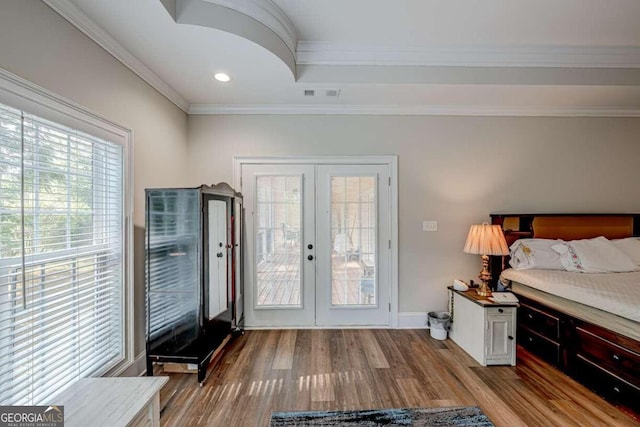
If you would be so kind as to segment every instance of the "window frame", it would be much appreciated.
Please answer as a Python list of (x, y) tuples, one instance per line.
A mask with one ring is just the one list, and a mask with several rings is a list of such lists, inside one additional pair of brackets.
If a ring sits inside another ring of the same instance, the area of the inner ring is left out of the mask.
[(84, 107), (74, 102), (18, 76), (0, 68), (0, 103), (22, 110), (51, 121), (86, 133), (122, 146), (123, 152), (123, 183), (124, 187), (123, 210), (123, 277), (122, 286), (123, 306), (121, 310), (124, 330), (122, 330), (124, 359), (102, 375), (107, 376), (118, 376), (135, 364), (134, 322), (133, 219), (133, 132), (130, 130), (88, 110)]

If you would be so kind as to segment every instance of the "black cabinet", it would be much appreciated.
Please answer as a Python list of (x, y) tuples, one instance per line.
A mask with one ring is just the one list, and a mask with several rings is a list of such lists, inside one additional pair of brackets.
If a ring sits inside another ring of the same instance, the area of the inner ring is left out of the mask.
[(171, 362), (197, 365), (198, 381), (204, 382), (207, 367), (213, 354), (229, 335), (241, 330), (243, 322), (242, 295), (242, 196), (226, 184), (180, 189), (146, 189), (146, 200), (146, 320), (147, 375), (153, 375), (153, 362)]

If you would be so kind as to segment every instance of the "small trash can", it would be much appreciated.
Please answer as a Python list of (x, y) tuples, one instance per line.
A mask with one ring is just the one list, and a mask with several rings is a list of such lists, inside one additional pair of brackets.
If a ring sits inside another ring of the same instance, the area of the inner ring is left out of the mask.
[(447, 312), (429, 312), (427, 319), (427, 325), (430, 329), (430, 334), (432, 338), (439, 340), (446, 340), (451, 321), (451, 315)]

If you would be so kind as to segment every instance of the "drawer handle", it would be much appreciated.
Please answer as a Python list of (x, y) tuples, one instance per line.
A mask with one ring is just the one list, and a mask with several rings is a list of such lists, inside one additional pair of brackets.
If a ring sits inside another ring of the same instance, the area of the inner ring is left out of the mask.
[(620, 360), (620, 356), (616, 354), (612, 354), (614, 355), (612, 357), (614, 361), (619, 362)]
[(527, 314), (528, 319), (532, 320), (533, 318), (532, 314)]
[(528, 337), (528, 342), (531, 343), (533, 342), (533, 338), (532, 337)]
[(508, 336), (509, 341), (510, 340), (513, 340), (515, 338), (512, 336)]
[(613, 390), (614, 392), (619, 393), (620, 393), (620, 391), (619, 387), (615, 386), (614, 385)]
[(499, 308), (498, 311), (499, 313), (503, 313), (505, 311), (501, 308)]

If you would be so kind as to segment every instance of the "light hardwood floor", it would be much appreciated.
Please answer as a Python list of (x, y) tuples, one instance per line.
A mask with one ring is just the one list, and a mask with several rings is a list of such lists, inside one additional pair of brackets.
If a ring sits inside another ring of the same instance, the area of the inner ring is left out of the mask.
[(233, 341), (220, 363), (212, 369), (204, 386), (200, 389), (194, 374), (173, 374), (161, 394), (161, 425), (166, 426), (268, 426), (271, 411), (335, 410), (409, 407), (480, 406), (497, 426), (638, 426), (640, 422), (609, 404), (587, 389), (533, 356), (519, 349), (517, 367), (504, 366), (482, 367), (450, 340), (438, 341), (431, 338), (427, 330), (281, 330), (277, 331), (250, 331)]

